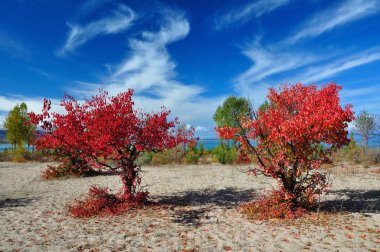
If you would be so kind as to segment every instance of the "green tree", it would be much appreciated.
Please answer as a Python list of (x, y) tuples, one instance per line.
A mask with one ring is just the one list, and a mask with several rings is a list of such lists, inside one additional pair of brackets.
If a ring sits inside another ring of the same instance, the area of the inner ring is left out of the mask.
[(29, 122), (29, 118), (27, 110), (27, 106), (24, 102), (19, 105), (17, 104), (8, 114), (3, 125), (7, 132), (6, 135), (7, 139), (13, 146), (14, 149), (18, 146), (24, 146), (24, 144), (28, 144), (28, 149), (33, 137), (35, 130), (36, 129), (34, 125), (27, 123)]
[(245, 98), (241, 97), (239, 98), (234, 96), (230, 96), (224, 101), (222, 105), (218, 107), (214, 114), (213, 118), (218, 127), (222, 127), (226, 126), (231, 127), (238, 127), (240, 118), (249, 115), (251, 110), (249, 101)]
[(361, 135), (363, 144), (366, 148), (368, 145), (368, 140), (370, 135), (373, 134), (376, 128), (376, 124), (374, 116), (370, 114), (365, 110), (364, 110), (359, 113), (354, 122), (354, 125), (359, 134)]
[[(213, 118), (218, 128), (225, 127), (237, 128), (240, 124), (239, 120), (245, 116), (250, 116), (251, 112), (251, 107), (249, 102), (245, 97), (240, 97), (230, 96), (224, 101), (222, 105), (217, 108), (213, 116)], [(223, 142), (221, 138), (221, 143), (223, 146)]]

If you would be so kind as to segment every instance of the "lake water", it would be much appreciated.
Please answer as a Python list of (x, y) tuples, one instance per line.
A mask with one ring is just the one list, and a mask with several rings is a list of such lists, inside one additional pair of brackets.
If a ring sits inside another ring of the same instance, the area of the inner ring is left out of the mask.
[[(205, 149), (213, 149), (218, 146), (220, 142), (219, 139), (201, 139), (197, 141), (199, 142), (197, 143), (202, 143)], [(369, 139), (369, 147), (380, 147), (380, 137), (374, 137)], [(9, 144), (0, 144), (0, 151), (11, 148), (11, 145)], [(359, 135), (355, 135), (354, 137), (358, 144), (362, 143), (361, 142), (361, 139)]]
[[(200, 143), (202, 143), (205, 149), (213, 149), (218, 146), (220, 142), (219, 139), (201, 139), (197, 142)], [(370, 137), (369, 139), (368, 146), (372, 148), (379, 148), (380, 146), (380, 136), (376, 136), (378, 137)], [(355, 141), (360, 145), (361, 143), (361, 139), (360, 135), (356, 134), (354, 136)]]
[[(218, 146), (220, 142), (219, 139), (202, 139), (198, 141), (198, 143), (202, 143), (205, 149), (213, 149)], [(11, 144), (0, 144), (0, 152), (6, 150), (4, 149), (9, 149), (11, 148)]]
[[(219, 139), (201, 139), (203, 140), (199, 140), (198, 143), (202, 143), (205, 149), (213, 149), (217, 146), (218, 146), (220, 142)], [(4, 149), (9, 149), (11, 148), (11, 144), (0, 144), (0, 152), (6, 150)]]
[(2, 151), (6, 149), (10, 149), (11, 148), (11, 144), (0, 144), (0, 151)]
[[(0, 152), (5, 150), (6, 149), (10, 149), (13, 147), (11, 146), (13, 145), (9, 144), (0, 143)], [(27, 145), (25, 145), (25, 148), (27, 148)], [(30, 148), (32, 148), (31, 146)]]
[(220, 140), (218, 139), (201, 139), (196, 142), (199, 144), (203, 144), (203, 146), (204, 148), (210, 150), (208, 149), (213, 149), (219, 145), (220, 144)]

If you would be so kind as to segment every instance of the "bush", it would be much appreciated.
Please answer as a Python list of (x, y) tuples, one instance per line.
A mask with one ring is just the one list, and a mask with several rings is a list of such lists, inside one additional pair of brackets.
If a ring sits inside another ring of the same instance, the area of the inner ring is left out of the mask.
[(236, 159), (238, 154), (236, 148), (234, 147), (227, 146), (223, 145), (219, 145), (214, 149), (213, 153), (220, 164), (232, 164), (234, 163)]
[(51, 161), (51, 156), (46, 153), (42, 151), (38, 151), (36, 150), (30, 151), (26, 149), (22, 146), (15, 149), (5, 149), (2, 151), (0, 151), (0, 162), (5, 161), (21, 162), (32, 161), (36, 161), (40, 162), (47, 161)]
[(251, 163), (251, 159), (248, 154), (243, 151), (240, 151), (237, 158), (236, 163), (239, 164), (249, 164)]
[[(98, 95), (93, 96), (81, 103), (67, 94), (59, 105), (65, 110), (63, 114), (51, 112), (51, 102), (45, 98), (41, 114), (29, 113), (30, 121), (35, 125), (40, 125), (40, 131), (36, 133), (37, 137), (34, 142), (37, 148), (44, 150), (54, 150), (58, 157), (69, 158), (75, 157), (79, 161), (83, 160), (95, 165), (99, 171), (104, 171), (114, 174), (119, 174), (123, 187), (123, 193), (122, 198), (130, 203), (132, 199), (140, 197), (137, 190), (141, 182), (141, 167), (137, 162), (141, 153), (153, 151), (158, 152), (173, 148), (181, 143), (186, 144), (193, 141), (194, 129), (178, 129), (179, 119), (169, 120), (170, 111), (162, 107), (161, 111), (157, 113), (144, 113), (140, 110), (134, 109), (133, 90), (129, 90), (114, 96), (109, 96), (106, 91), (100, 90)], [(83, 167), (79, 164), (70, 162), (78, 169)]]
[(203, 156), (205, 151), (204, 147), (202, 143), (201, 142), (198, 146), (196, 145), (192, 146), (187, 149), (186, 156), (186, 162), (189, 164), (197, 164), (200, 158), (201, 157)]
[[(327, 190), (329, 183), (326, 173), (316, 172), (322, 165), (331, 163), (330, 155), (332, 151), (349, 144), (347, 136), (347, 126), (354, 118), (350, 105), (346, 105), (343, 109), (340, 104), (339, 93), (341, 87), (333, 83), (328, 84), (319, 89), (316, 84), (306, 86), (299, 83), (293, 85), (284, 84), (278, 90), (270, 88), (267, 98), (267, 104), (256, 111), (252, 110), (252, 116), (240, 118), (239, 127), (222, 127), (216, 128), (220, 138), (234, 140), (239, 142), (243, 150), (249, 152), (257, 158), (259, 167), (251, 170), (253, 174), (259, 173), (277, 180), (281, 196), (290, 197), (293, 205), (304, 208), (311, 203), (307, 200), (314, 195), (319, 195)], [(252, 145), (252, 141), (256, 141), (256, 146)]]
[(57, 166), (47, 166), (47, 169), (43, 171), (41, 177), (46, 180), (59, 178), (71, 176), (77, 176), (75, 177), (89, 175), (94, 173), (94, 172), (91, 167), (87, 164), (87, 162), (79, 160), (80, 159), (66, 158), (62, 158)]
[(368, 167), (372, 165), (376, 165), (380, 163), (380, 149), (376, 148), (372, 148), (358, 147), (359, 148), (355, 150), (351, 153), (350, 154), (349, 159), (352, 163), (361, 164), (362, 164), (366, 167)]
[(342, 149), (335, 150), (332, 154), (332, 158), (334, 161), (347, 162), (354, 164), (362, 164), (366, 167), (369, 167), (371, 165), (375, 165), (380, 163), (380, 148), (367, 148), (363, 146), (359, 146), (354, 137), (352, 133), (349, 140), (351, 140), (348, 146), (346, 146)]
[(153, 152), (146, 152), (142, 154), (139, 158), (137, 162), (142, 165), (146, 165), (151, 163), (153, 158), (154, 154)]
[(98, 215), (103, 217), (108, 216), (120, 214), (130, 209), (143, 204), (146, 200), (148, 193), (146, 192), (140, 192), (136, 193), (133, 198), (126, 198), (127, 195), (120, 191), (118, 194), (110, 194), (108, 188), (103, 188), (95, 186), (92, 186), (88, 193), (88, 197), (83, 200), (77, 200), (72, 204), (68, 206), (68, 210), (71, 215), (76, 218), (86, 218)]
[(20, 162), (24, 162), (28, 160), (31, 160), (32, 158), (31, 152), (30, 152), (22, 145), (20, 145), (16, 147), (18, 148), (12, 149), (6, 149), (1, 152), (0, 153), (0, 161), (7, 161)]
[(271, 194), (263, 196), (256, 201), (244, 204), (241, 206), (243, 214), (245, 214), (249, 219), (258, 220), (281, 219), (295, 219), (301, 217), (309, 211), (303, 208), (297, 207), (280, 192), (278, 191), (273, 191)]
[(2, 150), (4, 151), (0, 151), (0, 161), (12, 161), (13, 157), (12, 159), (12, 155), (11, 150), (7, 149)]
[(177, 147), (170, 149), (165, 150), (159, 153), (154, 153), (152, 157), (151, 163), (154, 165), (164, 165), (174, 163), (181, 163), (182, 159), (186, 156), (186, 150), (185, 150), (182, 148), (177, 146)]
[(12, 161), (17, 162), (24, 162), (28, 160), (26, 159), (30, 159), (30, 157), (29, 153), (23, 145), (18, 145), (16, 149), (12, 151), (13, 159)]

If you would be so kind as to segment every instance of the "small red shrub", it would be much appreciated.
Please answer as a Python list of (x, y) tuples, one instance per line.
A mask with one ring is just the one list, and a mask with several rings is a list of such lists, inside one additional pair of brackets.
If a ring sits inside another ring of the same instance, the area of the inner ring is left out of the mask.
[(61, 157), (60, 162), (57, 166), (54, 166), (48, 165), (46, 169), (42, 172), (41, 176), (43, 180), (53, 179), (71, 176), (76, 176), (76, 177), (85, 175), (94, 172), (90, 166), (85, 162), (74, 162), (71, 160), (67, 158), (62, 158)]
[(143, 204), (146, 200), (148, 193), (146, 192), (138, 192), (133, 198), (131, 195), (127, 195), (123, 193), (113, 194), (109, 193), (109, 189), (95, 186), (92, 186), (88, 193), (88, 197), (83, 200), (76, 200), (72, 205), (68, 205), (68, 210), (71, 215), (76, 218), (86, 218), (91, 217), (95, 215), (102, 216), (110, 216), (120, 214), (130, 209), (138, 206)]
[(46, 180), (58, 178), (64, 176), (63, 173), (60, 168), (61, 165), (55, 166), (48, 165), (46, 169), (42, 172), (41, 177), (42, 179)]
[[(350, 140), (347, 136), (348, 132), (348, 124), (355, 119), (350, 104), (342, 108), (339, 96), (341, 87), (332, 82), (320, 88), (315, 84), (307, 86), (298, 83), (294, 85), (284, 84), (278, 90), (270, 88), (266, 103), (257, 110), (252, 110), (251, 115), (241, 118), (238, 127), (230, 127), (226, 126), (216, 128), (220, 138), (239, 142), (243, 150), (250, 154), (254, 155), (257, 160), (259, 168), (253, 168), (252, 171), (277, 180), (281, 194), (286, 202), (290, 201), (295, 206), (308, 209), (316, 205), (315, 197), (327, 191), (329, 183), (326, 173), (317, 171), (324, 164), (332, 163), (330, 155), (333, 151), (349, 144)], [(265, 200), (270, 201), (277, 195)]]
[(242, 152), (240, 152), (236, 161), (237, 164), (250, 164), (251, 162), (250, 158), (249, 157), (246, 153)]
[[(169, 119), (170, 111), (163, 108), (157, 113), (146, 113), (140, 110), (135, 110), (132, 98), (134, 91), (130, 89), (115, 96), (109, 96), (107, 92), (100, 90), (99, 94), (80, 102), (69, 96), (64, 97), (60, 104), (66, 113), (56, 113), (51, 111), (51, 101), (45, 99), (41, 114), (29, 113), (30, 121), (36, 125), (40, 125), (40, 130), (37, 134), (34, 143), (37, 149), (47, 151), (54, 151), (58, 157), (68, 157), (74, 165), (78, 161), (95, 168), (99, 171), (106, 171), (112, 174), (119, 174), (123, 185), (122, 190), (118, 195), (112, 195), (101, 190), (93, 189), (88, 198), (83, 201), (77, 201), (75, 205), (69, 208), (74, 216), (81, 216), (85, 217), (101, 213), (116, 213), (121, 212), (145, 199), (148, 194), (137, 191), (141, 181), (140, 173), (141, 168), (137, 161), (138, 157), (145, 152), (161, 152), (175, 147), (181, 144), (185, 145), (194, 141), (194, 129), (179, 128), (179, 118)], [(55, 176), (56, 170), (47, 172), (46, 176)]]
[(256, 220), (282, 219), (295, 219), (301, 217), (309, 212), (305, 209), (300, 207), (296, 207), (294, 203), (291, 202), (282, 192), (278, 191), (273, 191), (271, 194), (263, 196), (256, 201), (251, 202), (247, 203), (241, 205), (242, 211), (248, 218)]

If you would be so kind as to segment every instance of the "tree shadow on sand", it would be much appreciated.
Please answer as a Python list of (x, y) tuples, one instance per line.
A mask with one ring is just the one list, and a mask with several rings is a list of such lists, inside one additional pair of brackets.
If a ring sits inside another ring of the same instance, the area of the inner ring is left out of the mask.
[(332, 212), (341, 211), (352, 213), (380, 213), (380, 190), (337, 190), (330, 193), (337, 195), (342, 199), (329, 200), (324, 203), (323, 210), (332, 211)]
[(0, 209), (3, 209), (15, 207), (22, 207), (26, 206), (30, 204), (37, 199), (33, 198), (29, 198), (23, 197), (21, 198), (14, 198), (12, 199), (8, 198), (0, 200)]
[[(222, 209), (230, 209), (235, 207), (240, 204), (253, 200), (254, 198), (253, 194), (256, 190), (241, 190), (234, 188), (224, 188), (226, 189), (214, 190), (209, 189), (205, 190), (193, 190), (168, 196), (164, 196), (160, 197), (158, 203), (161, 204), (173, 206), (173, 217), (172, 221), (184, 225), (199, 226), (206, 221), (212, 218), (207, 214), (215, 207)], [(369, 213), (380, 213), (380, 190), (337, 190), (335, 191), (330, 191), (341, 199), (329, 200), (325, 201), (321, 210), (329, 212)]]
[[(201, 225), (201, 218), (210, 219), (208, 213), (214, 206), (223, 209), (230, 209), (244, 202), (252, 201), (254, 190), (240, 190), (232, 187), (218, 190), (209, 189), (203, 190), (191, 190), (168, 196), (162, 196), (159, 200), (158, 204), (171, 205), (180, 208), (174, 210), (173, 221), (180, 224), (197, 226)], [(185, 207), (195, 207), (195, 209), (187, 208)]]

